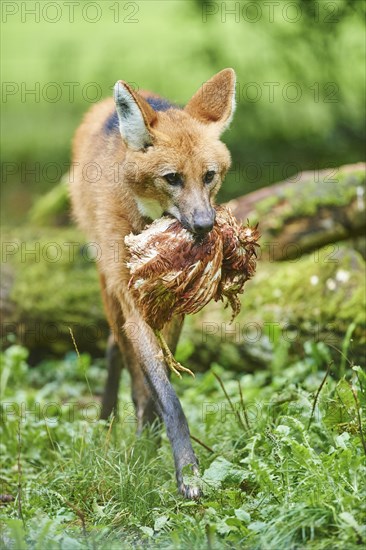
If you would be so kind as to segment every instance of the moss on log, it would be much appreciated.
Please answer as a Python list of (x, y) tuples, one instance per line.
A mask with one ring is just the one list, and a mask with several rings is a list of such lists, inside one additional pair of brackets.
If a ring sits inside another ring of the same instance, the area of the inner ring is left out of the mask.
[(94, 259), (96, 248), (92, 245), (86, 245), (81, 234), (74, 228), (59, 229), (51, 228), (43, 229), (23, 228), (19, 230), (2, 230), (3, 244), (2, 250), (3, 272), (1, 292), (2, 341), (6, 340), (8, 334), (14, 333), (31, 350), (31, 358), (34, 362), (50, 354), (61, 355), (73, 347), (69, 328), (71, 328), (80, 351), (88, 351), (94, 355), (102, 355), (108, 330), (102, 307), (98, 278)]
[(296, 260), (281, 262), (259, 262), (257, 274), (246, 286), (242, 299), (242, 310), (230, 326), (230, 311), (223, 309), (222, 303), (212, 303), (198, 314), (186, 319), (181, 345), (184, 349), (185, 342), (190, 341), (193, 352), (186, 365), (190, 368), (214, 362), (236, 369), (251, 370), (259, 366), (269, 366), (279, 353), (283, 362), (304, 355), (304, 343), (322, 341), (329, 345), (333, 357), (338, 364), (341, 360), (341, 351), (347, 330), (354, 324), (353, 336), (349, 351), (349, 359), (357, 363), (364, 362), (365, 331), (366, 323), (364, 281), (365, 263), (361, 255), (355, 250), (337, 244), (328, 246)]
[(50, 191), (38, 199), (33, 205), (29, 212), (29, 223), (33, 226), (66, 226), (70, 221), (70, 203), (68, 191), (68, 183), (69, 175), (67, 172), (62, 178), (58, 184), (53, 187)]

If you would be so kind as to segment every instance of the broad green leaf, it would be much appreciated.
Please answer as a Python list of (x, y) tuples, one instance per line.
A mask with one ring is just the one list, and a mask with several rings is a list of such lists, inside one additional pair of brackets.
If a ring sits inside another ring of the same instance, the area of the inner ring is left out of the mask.
[(235, 510), (235, 516), (240, 520), (246, 523), (249, 523), (251, 518), (250, 514), (245, 510), (242, 508), (240, 508)]
[(169, 519), (167, 516), (163, 515), (155, 519), (154, 526), (154, 531), (157, 532), (161, 530), (166, 525), (169, 520)]
[(154, 534), (154, 530), (150, 527), (146, 526), (140, 526), (139, 529), (146, 535), (151, 538)]
[(349, 441), (350, 437), (349, 433), (348, 432), (344, 432), (338, 436), (335, 437), (335, 442), (337, 446), (337, 447), (341, 448), (345, 450), (347, 449), (347, 442)]
[(222, 457), (218, 457), (210, 466), (204, 473), (202, 479), (206, 482), (210, 484), (215, 484), (219, 485), (223, 482), (237, 484), (241, 483), (245, 477), (246, 473), (244, 469), (240, 469), (233, 465), (233, 464)]

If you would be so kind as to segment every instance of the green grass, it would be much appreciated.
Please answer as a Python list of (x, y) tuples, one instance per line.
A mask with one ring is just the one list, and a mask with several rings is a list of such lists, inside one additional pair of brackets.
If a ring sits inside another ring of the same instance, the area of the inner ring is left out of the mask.
[[(281, 369), (276, 368), (236, 377), (216, 364), (209, 372), (174, 383), (182, 400), (193, 435), (212, 450), (193, 442), (201, 464), (203, 497), (198, 503), (183, 500), (176, 492), (172, 458), (165, 432), (159, 447), (157, 427), (136, 440), (133, 412), (128, 391), (128, 376), (123, 374), (120, 398), (120, 417), (109, 425), (95, 419), (105, 374), (103, 366), (83, 354), (79, 360), (72, 352), (62, 361), (48, 361), (31, 370), (27, 364), (27, 350), (14, 345), (2, 354), (1, 493), (13, 496), (14, 501), (0, 505), (3, 525), (1, 548), (46, 549), (181, 548), (315, 549), (354, 548), (365, 542), (366, 476), (365, 453), (361, 442), (360, 419), (366, 407), (366, 377), (363, 370), (345, 363), (346, 376), (337, 381), (334, 377), (338, 365), (332, 367), (318, 397), (310, 427), (309, 423), (316, 393), (327, 371), (327, 355), (325, 345), (307, 345), (305, 359)], [(213, 373), (220, 375), (236, 414), (232, 409)], [(239, 381), (242, 389), (247, 421), (240, 398)]]

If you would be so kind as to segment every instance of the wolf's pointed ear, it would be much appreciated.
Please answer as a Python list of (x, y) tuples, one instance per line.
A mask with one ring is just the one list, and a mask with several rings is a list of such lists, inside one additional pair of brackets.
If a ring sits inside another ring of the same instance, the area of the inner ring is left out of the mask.
[(155, 123), (157, 117), (155, 112), (145, 99), (143, 98), (126, 83), (122, 81), (118, 81), (114, 87), (114, 98), (119, 121), (119, 127), (121, 135), (128, 147), (134, 150), (141, 150), (152, 144), (151, 126)]
[(236, 76), (233, 69), (229, 68), (223, 70), (215, 75), (205, 83), (201, 87), (194, 95), (186, 106), (185, 111), (193, 117), (204, 123), (211, 124), (215, 124), (220, 134), (227, 128), (231, 121), (235, 110), (235, 94)]

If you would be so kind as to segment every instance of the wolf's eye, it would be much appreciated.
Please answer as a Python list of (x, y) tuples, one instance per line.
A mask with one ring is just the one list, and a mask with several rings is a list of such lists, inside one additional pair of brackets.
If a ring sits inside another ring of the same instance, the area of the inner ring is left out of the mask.
[(215, 176), (216, 172), (212, 170), (211, 171), (207, 171), (205, 175), (204, 176), (203, 180), (205, 184), (208, 184), (212, 182)]
[(183, 181), (181, 175), (178, 173), (169, 173), (163, 176), (166, 181), (171, 185), (176, 186), (181, 185)]

